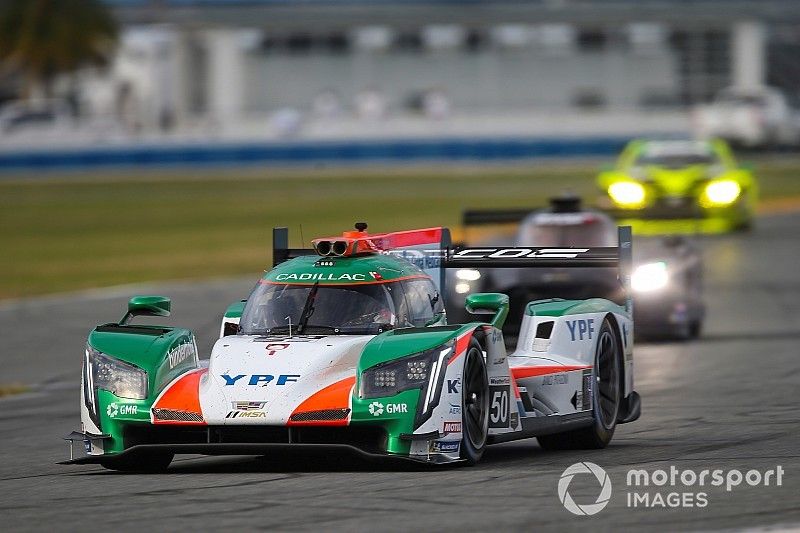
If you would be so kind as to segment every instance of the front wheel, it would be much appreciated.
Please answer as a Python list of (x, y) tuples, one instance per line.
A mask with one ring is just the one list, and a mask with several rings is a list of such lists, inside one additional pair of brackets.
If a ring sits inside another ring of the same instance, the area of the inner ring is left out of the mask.
[(613, 437), (622, 398), (621, 362), (622, 358), (617, 332), (609, 320), (605, 319), (599, 332), (596, 348), (592, 387), (593, 424), (589, 427), (563, 433), (538, 437), (537, 439), (541, 447), (548, 450), (576, 449), (596, 449), (605, 448)]
[(489, 404), (488, 381), (486, 365), (480, 345), (473, 339), (470, 344), (465, 359), (462, 377), (462, 439), (460, 456), (472, 465), (476, 464), (482, 456), (485, 448), (488, 436), (488, 424)]

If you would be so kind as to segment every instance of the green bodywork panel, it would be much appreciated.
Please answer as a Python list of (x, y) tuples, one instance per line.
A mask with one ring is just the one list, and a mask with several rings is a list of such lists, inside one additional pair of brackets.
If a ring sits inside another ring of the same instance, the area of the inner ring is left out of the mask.
[(611, 312), (627, 316), (628, 312), (625, 308), (605, 299), (598, 298), (583, 300), (574, 300), (552, 299), (535, 301), (531, 302), (526, 306), (525, 313), (530, 316), (545, 316), (558, 317), (577, 314), (590, 313)]
[(509, 310), (509, 297), (501, 293), (475, 293), (470, 295), (466, 298), (465, 305), (468, 312), (475, 314), (480, 314), (482, 310), (487, 310), (495, 314), (491, 321), (491, 325), (499, 329), (501, 329), (507, 317)]
[(362, 353), (357, 370), (359, 376), (365, 370), (375, 365), (431, 349), (441, 345), (457, 337), (465, 332), (479, 327), (484, 324), (476, 322), (464, 325), (444, 326), (421, 328), (408, 328), (389, 331), (378, 335), (367, 343)]
[[(484, 324), (472, 323), (467, 325), (401, 329), (386, 332), (375, 337), (364, 347), (356, 372), (356, 385), (353, 391), (351, 425), (366, 424), (372, 425), (381, 424), (386, 429), (388, 438), (387, 449), (388, 453), (409, 454), (411, 442), (400, 439), (400, 435), (413, 433), (420, 393), (420, 389), (407, 390), (390, 397), (361, 399), (359, 395), (362, 373), (367, 369), (378, 364), (426, 351), (442, 345)], [(379, 417), (369, 412), (369, 406), (375, 402), (380, 403), (385, 410)], [(388, 406), (389, 405), (405, 405), (406, 412), (388, 413)]]
[[(389, 397), (362, 399), (357, 396), (358, 385), (357, 384), (352, 401), (352, 416), (350, 424), (354, 426), (365, 425), (373, 426), (378, 425), (383, 426), (387, 434), (387, 452), (397, 454), (409, 454), (411, 442), (399, 439), (401, 434), (411, 434), (414, 430), (414, 425), (420, 394), (420, 389), (410, 389)], [(380, 404), (382, 411), (378, 416), (370, 412), (369, 407), (374, 404)], [(389, 412), (389, 405), (394, 406), (403, 406), (401, 412)]]
[(244, 308), (246, 304), (246, 301), (240, 301), (229, 305), (224, 314), (224, 318), (241, 318)]
[(300, 283), (307, 284), (317, 282), (321, 284), (340, 284), (374, 282), (382, 280), (389, 281), (410, 276), (420, 276), (424, 275), (418, 268), (406, 260), (385, 254), (367, 254), (362, 256), (344, 257), (337, 257), (301, 256), (285, 262), (266, 272), (262, 279), (267, 282), (282, 283)]
[(196, 357), (187, 357), (179, 361), (169, 361), (168, 353), (184, 344), (191, 344), (194, 350), (194, 338), (192, 332), (187, 329), (162, 326), (119, 326), (112, 323), (95, 328), (90, 334), (87, 342), (95, 350), (141, 368), (147, 372), (148, 380), (148, 397), (153, 398), (171, 381), (188, 370), (196, 368)]
[(116, 453), (124, 451), (123, 432), (125, 425), (132, 424), (151, 424), (150, 411), (154, 397), (143, 400), (136, 400), (120, 398), (105, 390), (100, 389), (97, 394), (98, 402), (98, 415), (102, 432), (112, 437), (104, 442), (104, 453)]

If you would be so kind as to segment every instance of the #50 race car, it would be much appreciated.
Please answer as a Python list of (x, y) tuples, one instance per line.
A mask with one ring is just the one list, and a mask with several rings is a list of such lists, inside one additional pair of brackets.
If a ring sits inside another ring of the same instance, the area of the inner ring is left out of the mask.
[(501, 267), (618, 267), (623, 286), (628, 286), (631, 248), (629, 228), (621, 228), (618, 248), (451, 248), (446, 227), (381, 234), (368, 234), (364, 223), (355, 228), (339, 237), (314, 239), (314, 250), (289, 249), (286, 228), (273, 230), (275, 267), (263, 275), (246, 301), (229, 307), (207, 364), (199, 359), (193, 333), (185, 328), (131, 324), (131, 319), (140, 315), (168, 316), (170, 299), (158, 296), (133, 297), (121, 322), (98, 325), (89, 335), (83, 365), (80, 408), (82, 428), (66, 438), (83, 444), (86, 454), (63, 464), (96, 463), (115, 470), (150, 471), (166, 469), (176, 453), (274, 455), (288, 448), (343, 448), (372, 457), (398, 457), (427, 463), (478, 462), (488, 444), (536, 436), (544, 448), (606, 447), (618, 424), (638, 419), (641, 399), (633, 389), (633, 328), (630, 299), (623, 306), (604, 299), (533, 301), (525, 307), (517, 350), (507, 354), (501, 329), (509, 310), (508, 296), (497, 293), (472, 294), (465, 303), (471, 313), (491, 315), (490, 321), (448, 325), (442, 299), (445, 268)]

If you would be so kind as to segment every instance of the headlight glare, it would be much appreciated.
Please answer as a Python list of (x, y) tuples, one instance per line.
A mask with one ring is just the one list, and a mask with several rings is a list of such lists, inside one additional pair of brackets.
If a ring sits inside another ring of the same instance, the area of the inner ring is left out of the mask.
[(702, 205), (706, 207), (724, 206), (729, 205), (735, 201), (741, 195), (741, 186), (734, 180), (725, 179), (712, 181), (706, 185), (701, 200)]
[(668, 284), (669, 276), (665, 262), (656, 262), (654, 263), (649, 263), (638, 266), (634, 271), (631, 277), (631, 286), (634, 291), (639, 292), (652, 292), (663, 288)]
[(481, 278), (481, 274), (480, 271), (473, 269), (460, 269), (456, 271), (456, 278), (460, 280), (469, 281), (475, 281)]
[(135, 366), (106, 355), (89, 347), (87, 351), (90, 368), (91, 384), (92, 388), (106, 390), (119, 397), (123, 398), (143, 400), (147, 398), (147, 375), (145, 371)]
[(644, 187), (639, 183), (631, 181), (624, 181), (611, 184), (608, 189), (608, 194), (615, 203), (623, 207), (630, 208), (637, 208), (643, 206), (646, 194)]

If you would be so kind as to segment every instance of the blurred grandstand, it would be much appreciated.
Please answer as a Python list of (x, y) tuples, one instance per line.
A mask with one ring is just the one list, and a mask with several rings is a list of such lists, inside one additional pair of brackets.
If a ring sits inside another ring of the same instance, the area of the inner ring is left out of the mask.
[(692, 107), (707, 102), (728, 86), (754, 89), (772, 85), (794, 106), (800, 94), (800, 2), (789, 0), (308, 0), (105, 0), (122, 27), (117, 50), (108, 69), (86, 69), (57, 87), (50, 99), (34, 110), (16, 100), (18, 81), (12, 74), (0, 79), (0, 151), (12, 151), (151, 144), (229, 142), (327, 142), (458, 139), (596, 139), (615, 146), (628, 137), (642, 135), (683, 136), (692, 133)]

